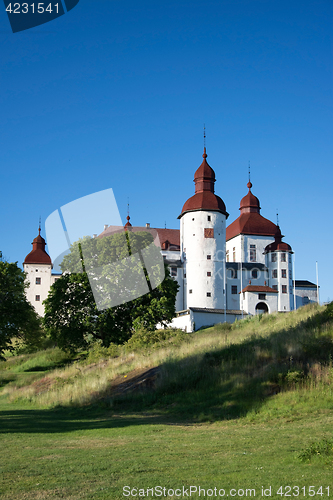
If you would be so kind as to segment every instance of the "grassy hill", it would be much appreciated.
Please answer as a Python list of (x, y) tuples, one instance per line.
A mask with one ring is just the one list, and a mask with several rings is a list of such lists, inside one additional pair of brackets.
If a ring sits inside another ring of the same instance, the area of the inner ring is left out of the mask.
[[(89, 353), (77, 355), (75, 359), (56, 349), (12, 357), (0, 364), (0, 430), (2, 443), (12, 452), (5, 458), (4, 480), (0, 495), (4, 499), (102, 498), (123, 499), (123, 486), (148, 488), (160, 484), (172, 489), (184, 485), (225, 488), (225, 497), (231, 488), (255, 489), (257, 498), (262, 496), (261, 488), (272, 486), (271, 498), (287, 496), (288, 490), (279, 490), (279, 486), (305, 488), (291, 490), (291, 496), (313, 496), (309, 486), (315, 486), (315, 496), (332, 496), (333, 434), (332, 358), (333, 354), (333, 304), (321, 307), (309, 306), (292, 313), (259, 316), (229, 325), (219, 325), (191, 334), (175, 331), (148, 335), (141, 331), (124, 346), (96, 347)], [(192, 498), (203, 498), (197, 494), (193, 491)]]

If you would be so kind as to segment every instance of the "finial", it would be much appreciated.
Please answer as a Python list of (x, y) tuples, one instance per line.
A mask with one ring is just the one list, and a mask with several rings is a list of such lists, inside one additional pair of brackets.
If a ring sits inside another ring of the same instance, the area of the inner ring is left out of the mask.
[(166, 224), (166, 220), (165, 223), (165, 230), (167, 228)]
[(276, 212), (277, 220), (277, 226), (279, 226), (279, 222), (278, 209), (277, 210), (277, 214)]
[(204, 149), (203, 158), (207, 158), (206, 149), (206, 136), (205, 127), (205, 123), (204, 125)]
[(39, 218), (39, 235), (40, 237), (41, 229), (41, 215)]
[(248, 168), (248, 172), (249, 180), (247, 184), (247, 186), (250, 190), (252, 188), (252, 184), (250, 180), (250, 161), (249, 159)]

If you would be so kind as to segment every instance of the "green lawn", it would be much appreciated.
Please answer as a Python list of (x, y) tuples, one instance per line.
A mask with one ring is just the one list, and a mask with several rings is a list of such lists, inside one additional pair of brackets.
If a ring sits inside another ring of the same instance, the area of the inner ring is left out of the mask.
[[(231, 498), (250, 497), (262, 498), (262, 487), (271, 498), (326, 498), (333, 495), (333, 463), (332, 324), (331, 318), (323, 308), (316, 312), (310, 309), (293, 316), (283, 315), (237, 325), (230, 330), (216, 328), (141, 351), (87, 366), (82, 361), (68, 367), (69, 360), (56, 351), (10, 359), (0, 365), (0, 380), (3, 386), (0, 397), (0, 499), (4, 500), (166, 498), (196, 498), (221, 498), (220, 493)], [(131, 370), (161, 365), (160, 381), (155, 390), (116, 399), (107, 391), (108, 377), (126, 378)], [(201, 487), (201, 495), (194, 490)], [(51, 391), (52, 399), (45, 398)]]
[[(180, 422), (153, 414), (116, 416), (108, 412), (98, 415), (88, 411), (66, 410), (41, 410), (3, 404), (1, 408), (1, 496), (2, 500), (49, 499), (122, 499), (124, 486), (147, 489), (158, 485), (172, 489), (195, 486), (207, 489), (212, 488), (225, 489), (227, 495), (230, 489), (255, 489), (257, 497), (261, 497), (261, 488), (272, 487), (272, 498), (282, 498), (276, 494), (280, 486), (319, 487), (333, 486), (332, 457), (318, 458), (308, 463), (301, 462), (297, 457), (310, 441), (332, 436), (333, 415), (325, 413), (289, 422), (277, 420), (262, 424), (252, 424), (241, 419), (210, 424), (198, 424)], [(192, 494), (192, 498), (201, 498), (196, 494)]]

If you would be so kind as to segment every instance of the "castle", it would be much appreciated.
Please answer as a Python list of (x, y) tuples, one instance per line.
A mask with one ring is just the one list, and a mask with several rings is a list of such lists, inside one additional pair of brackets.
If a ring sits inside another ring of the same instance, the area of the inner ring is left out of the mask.
[[(228, 215), (224, 201), (215, 194), (215, 173), (207, 161), (206, 147), (204, 148), (203, 161), (194, 174), (195, 194), (186, 201), (179, 216), (181, 230), (156, 228), (159, 238), (163, 257), (170, 269), (171, 276), (179, 283), (179, 289), (176, 301), (176, 316), (171, 324), (189, 331), (222, 322), (231, 322), (249, 315), (276, 312), (287, 312), (311, 302), (317, 301), (317, 286), (309, 281), (297, 281), (293, 280), (292, 247), (284, 242), (280, 227), (262, 216), (259, 199), (252, 193), (252, 182), (247, 183), (248, 192), (240, 201), (240, 216), (227, 226)], [(33, 241), (33, 249), (27, 256), (23, 264), (30, 286), (27, 290), (27, 297), (41, 316), (44, 314), (43, 303), (51, 286), (60, 275), (52, 272), (52, 262), (45, 250), (45, 240), (41, 237), (39, 228), (39, 234)], [(110, 235), (114, 229), (105, 225), (104, 230), (98, 237)], [(139, 230), (131, 226), (129, 215), (124, 230)]]

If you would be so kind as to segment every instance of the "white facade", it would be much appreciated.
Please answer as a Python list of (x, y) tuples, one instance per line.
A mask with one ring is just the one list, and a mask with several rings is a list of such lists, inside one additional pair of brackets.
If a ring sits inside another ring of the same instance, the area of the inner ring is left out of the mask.
[(246, 235), (240, 234), (226, 242), (227, 262), (257, 262), (265, 265), (265, 258), (264, 253), (266, 246), (273, 242), (274, 242), (274, 237), (269, 236), (251, 235)]
[(276, 250), (277, 251), (266, 253), (266, 264), (269, 271), (269, 282), (270, 286), (278, 291), (278, 311), (283, 312), (287, 312), (294, 309), (293, 287), (292, 264), (292, 257), (291, 252), (282, 251)]
[(36, 311), (40, 316), (44, 316), (44, 307), (42, 303), (47, 297), (49, 291), (52, 283), (51, 274), (52, 269), (52, 265), (48, 264), (24, 264), (23, 266), (24, 270), (27, 274), (27, 279), (29, 286), (26, 292), (27, 298), (34, 307)]
[(184, 274), (183, 287), (183, 309), (187, 309), (191, 307), (200, 307), (205, 308), (220, 309), (224, 308), (224, 272), (225, 238), (226, 216), (222, 213), (204, 210), (185, 213), (182, 217), (180, 223), (180, 234), (181, 260)]

